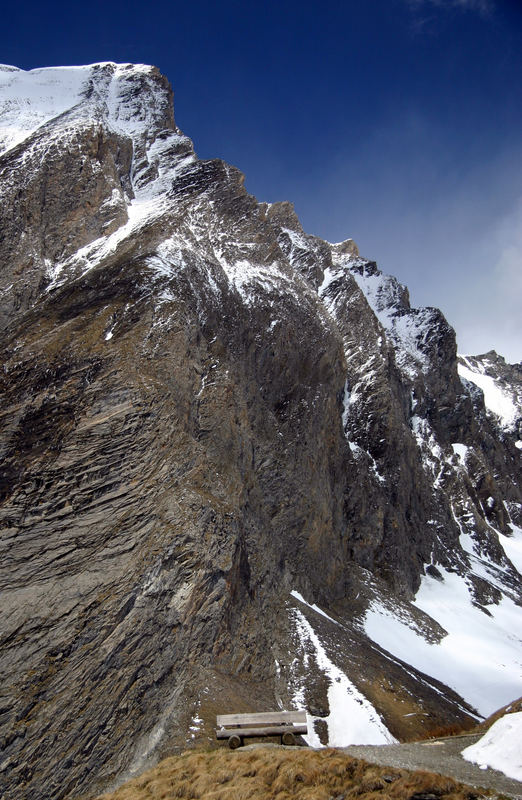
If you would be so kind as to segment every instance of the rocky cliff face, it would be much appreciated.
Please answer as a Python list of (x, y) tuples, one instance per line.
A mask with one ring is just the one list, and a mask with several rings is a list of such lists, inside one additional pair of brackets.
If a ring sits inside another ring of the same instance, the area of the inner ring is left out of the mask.
[[(520, 603), (521, 593), (520, 366), (508, 366), (495, 354), (457, 361), (454, 333), (437, 309), (411, 309), (406, 289), (361, 256), (352, 240), (334, 245), (304, 233), (290, 203), (260, 204), (244, 190), (241, 173), (220, 161), (200, 161), (174, 121), (170, 87), (155, 67), (109, 64), (29, 72), (0, 66), (0, 200), (2, 346), (1, 468), (0, 795), (6, 798), (69, 798), (105, 787), (178, 746), (212, 738), (216, 712), (305, 706), (310, 712), (310, 743), (380, 742), (468, 718), (520, 693)], [(488, 655), (479, 650), (485, 639), (496, 642)]]

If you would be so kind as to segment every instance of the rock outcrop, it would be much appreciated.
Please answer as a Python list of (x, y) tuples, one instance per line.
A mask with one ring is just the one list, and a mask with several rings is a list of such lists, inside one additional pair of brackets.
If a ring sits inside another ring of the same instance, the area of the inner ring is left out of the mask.
[[(334, 245), (304, 233), (290, 203), (260, 204), (244, 190), (241, 172), (218, 160), (201, 161), (175, 123), (169, 82), (153, 67), (109, 64), (24, 72), (0, 66), (0, 117), (5, 121), (0, 162), (1, 319), (4, 366), (1, 376), (0, 583), (1, 752), (0, 796), (8, 800), (72, 797), (101, 789), (187, 742), (211, 739), (216, 712), (306, 705), (312, 717), (313, 742), (392, 741), (435, 726), (472, 719), (476, 702), (462, 688), (379, 640), (366, 623), (377, 607), (434, 649), (452, 633), (414, 599), (421, 586), (461, 580), (473, 612), (496, 623), (496, 608), (520, 609), (522, 579), (509, 555), (522, 517), (519, 457), (520, 370), (487, 353), (487, 375), (519, 411), (508, 425), (488, 411), (480, 384), (459, 375), (454, 333), (438, 309), (411, 309), (406, 289), (361, 256), (352, 240)], [(354, 731), (345, 701), (362, 710), (362, 724)], [(485, 356), (463, 365), (479, 374)]]

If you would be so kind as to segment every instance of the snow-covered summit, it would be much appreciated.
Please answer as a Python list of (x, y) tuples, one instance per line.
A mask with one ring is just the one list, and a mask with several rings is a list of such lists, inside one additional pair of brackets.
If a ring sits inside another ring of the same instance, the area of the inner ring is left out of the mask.
[(58, 68), (24, 71), (15, 67), (3, 66), (0, 69), (0, 151), (5, 151), (20, 143), (39, 127), (77, 104), (81, 99), (82, 93), (89, 79), (91, 68)]
[[(87, 226), (75, 247), (53, 250), (48, 236), (45, 246), (36, 241), (32, 247), (33, 261), (37, 271), (44, 271), (44, 280), (54, 287), (59, 274), (74, 274), (91, 268), (145, 222), (149, 223), (163, 213), (167, 195), (171, 191), (181, 164), (190, 165), (195, 159), (192, 142), (177, 129), (174, 119), (171, 86), (155, 66), (107, 62), (82, 66), (48, 67), (26, 71), (7, 65), (0, 67), (0, 158), (2, 162), (2, 203), (20, 181), (28, 183), (38, 175), (42, 163), (51, 164), (63, 158), (68, 159), (68, 172), (77, 176), (72, 182), (80, 208), (89, 203), (98, 208), (95, 225)], [(64, 209), (52, 211), (49, 197), (61, 192), (58, 186), (47, 190), (46, 214), (57, 220), (64, 219)], [(14, 285), (6, 273), (7, 290)], [(50, 174), (57, 172), (52, 166)]]
[[(171, 103), (170, 86), (155, 67), (141, 64), (117, 64), (110, 61), (83, 66), (45, 67), (26, 71), (13, 66), (0, 65), (0, 154), (18, 145), (44, 125), (82, 105), (95, 117), (95, 109), (105, 117), (113, 129), (126, 134), (143, 133), (145, 127), (157, 122), (159, 115), (165, 117), (163, 127), (175, 127), (170, 109)], [(140, 91), (131, 93), (131, 87)]]

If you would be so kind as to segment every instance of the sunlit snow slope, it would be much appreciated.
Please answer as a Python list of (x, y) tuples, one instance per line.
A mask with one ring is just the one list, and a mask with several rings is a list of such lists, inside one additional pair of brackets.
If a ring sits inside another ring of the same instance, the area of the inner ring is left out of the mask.
[(441, 569), (441, 578), (426, 576), (413, 603), (442, 626), (447, 634), (438, 642), (428, 641), (411, 628), (399, 615), (374, 601), (365, 617), (365, 630), (370, 637), (391, 653), (454, 689), (483, 716), (487, 716), (520, 694), (522, 687), (522, 632), (520, 626), (520, 609), (509, 597), (503, 597), (499, 604), (490, 604), (483, 610), (473, 604), (470, 589), (464, 577)]

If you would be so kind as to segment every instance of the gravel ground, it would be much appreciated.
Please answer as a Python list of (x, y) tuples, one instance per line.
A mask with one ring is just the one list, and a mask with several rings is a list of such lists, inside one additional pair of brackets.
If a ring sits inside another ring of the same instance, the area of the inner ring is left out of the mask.
[(364, 745), (354, 745), (341, 749), (353, 757), (361, 758), (376, 764), (414, 770), (422, 769), (448, 776), (472, 786), (488, 788), (500, 793), (507, 794), (522, 800), (522, 783), (507, 777), (502, 773), (488, 768), (484, 770), (462, 758), (460, 754), (464, 748), (478, 741), (481, 735), (467, 735), (455, 737), (403, 744), (374, 746)]

